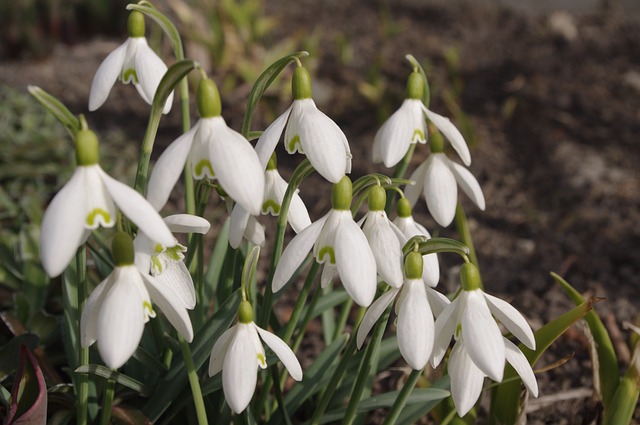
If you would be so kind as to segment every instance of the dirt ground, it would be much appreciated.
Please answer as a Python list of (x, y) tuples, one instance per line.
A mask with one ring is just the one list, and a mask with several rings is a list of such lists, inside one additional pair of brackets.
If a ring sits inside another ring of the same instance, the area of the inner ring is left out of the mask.
[[(621, 348), (630, 335), (623, 327), (624, 321), (637, 321), (640, 298), (640, 168), (640, 23), (614, 7), (575, 15), (559, 13), (528, 14), (488, 4), (453, 3), (449, 5), (405, 1), (387, 5), (376, 2), (327, 1), (320, 6), (305, 1), (290, 3), (270, 2), (265, 11), (279, 21), (272, 40), (300, 33), (318, 37), (318, 52), (311, 52), (317, 64), (318, 105), (346, 131), (354, 156), (354, 175), (389, 171), (369, 163), (371, 143), (383, 117), (400, 104), (409, 67), (403, 57), (408, 53), (430, 63), (429, 76), (433, 90), (431, 110), (452, 117), (456, 103), (466, 115), (475, 132), (471, 170), (482, 186), (488, 204), (485, 212), (478, 211), (465, 197), (462, 201), (470, 220), (486, 291), (509, 299), (537, 328), (573, 306), (549, 275), (550, 271), (558, 272), (583, 293), (608, 298), (596, 307)], [(541, 398), (529, 402), (529, 424), (589, 424), (597, 417), (598, 408), (589, 391), (592, 385), (588, 340), (578, 326), (563, 336), (541, 360), (546, 365), (574, 353), (574, 357), (559, 368), (539, 375)], [(47, 59), (0, 62), (0, 83), (21, 89), (33, 83), (58, 96), (76, 112), (85, 112), (91, 78), (99, 63), (121, 40), (96, 39), (75, 46), (57, 45)], [(128, 87), (117, 86), (100, 112), (89, 114), (90, 124), (99, 131), (124, 123), (133, 140), (143, 135), (147, 109)], [(391, 103), (384, 109), (364, 96), (358, 85), (376, 70), (387, 85), (382, 96)], [(224, 99), (227, 122), (239, 130), (246, 89), (236, 96)], [(178, 134), (177, 111), (161, 123), (159, 144), (166, 144)], [(458, 259), (441, 255), (444, 288), (450, 288)], [(301, 196), (308, 202), (319, 201), (312, 210), (314, 220), (326, 210), (328, 203), (303, 186)], [(429, 230), (438, 230), (422, 202), (416, 206), (416, 214)], [(427, 156), (426, 148), (417, 149), (410, 171)], [(459, 60), (453, 69), (445, 58), (455, 51)], [(620, 349), (622, 370), (628, 365), (629, 352)], [(439, 235), (455, 236), (452, 230), (444, 229)], [(338, 49), (347, 40), (348, 51)]]

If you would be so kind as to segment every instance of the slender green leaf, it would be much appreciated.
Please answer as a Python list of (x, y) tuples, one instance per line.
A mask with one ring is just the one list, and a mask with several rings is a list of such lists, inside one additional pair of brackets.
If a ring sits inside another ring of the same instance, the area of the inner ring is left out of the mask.
[[(605, 412), (602, 424), (606, 425), (631, 424), (640, 394), (640, 373), (637, 359), (636, 358), (625, 375), (619, 382), (615, 392), (610, 401), (609, 405), (605, 407)], [(636, 357), (639, 351), (636, 348)]]
[(111, 369), (105, 366), (94, 364), (89, 364), (78, 367), (75, 371), (75, 373), (84, 374), (92, 374), (107, 379), (111, 379), (122, 385), (135, 391), (145, 396), (151, 393), (151, 389), (143, 383), (133, 378)]
[[(347, 301), (349, 298), (349, 296), (344, 289), (334, 289), (328, 293), (323, 293), (323, 295), (312, 311), (312, 318), (316, 317), (326, 310), (333, 308)], [(306, 314), (307, 305), (304, 310), (302, 315)]]
[[(428, 414), (441, 400), (432, 400), (424, 403), (415, 403), (405, 406), (397, 421), (397, 425), (411, 425), (417, 422), (421, 418)], [(449, 390), (450, 384), (449, 376), (446, 375), (435, 382), (430, 388), (431, 389)]]
[(209, 264), (205, 276), (206, 293), (207, 299), (211, 299), (216, 292), (220, 279), (220, 275), (224, 262), (225, 257), (229, 247), (228, 239), (229, 235), (229, 226), (230, 220), (228, 217), (224, 222), (224, 223), (218, 234), (214, 248), (209, 260)]
[(80, 130), (80, 122), (76, 116), (70, 112), (68, 108), (60, 101), (39, 87), (30, 85), (27, 90), (57, 119), (64, 125), (72, 137), (75, 136), (76, 132)]

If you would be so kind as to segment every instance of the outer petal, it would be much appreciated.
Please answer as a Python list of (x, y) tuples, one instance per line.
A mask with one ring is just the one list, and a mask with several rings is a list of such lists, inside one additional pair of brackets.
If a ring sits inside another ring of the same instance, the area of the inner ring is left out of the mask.
[(149, 274), (151, 269), (151, 258), (153, 254), (150, 247), (151, 242), (149, 240), (143, 232), (139, 232), (136, 236), (133, 241), (135, 256), (134, 262), (139, 271), (143, 274)]
[(333, 279), (338, 273), (337, 267), (329, 262), (325, 262), (323, 265), (323, 268), (321, 276), (321, 287), (322, 289), (326, 288)]
[(233, 411), (238, 414), (245, 410), (251, 400), (256, 387), (257, 377), (256, 350), (247, 325), (238, 324), (234, 335), (229, 343), (225, 356), (222, 370), (223, 390), (227, 402)]
[(375, 259), (377, 271), (381, 278), (391, 286), (396, 288), (401, 287), (404, 279), (403, 274), (403, 263), (402, 246), (398, 238), (390, 225), (390, 223), (384, 211), (370, 211), (367, 215), (363, 230)]
[(300, 364), (292, 350), (285, 342), (275, 335), (268, 332), (269, 331), (264, 330), (257, 326), (255, 327), (261, 339), (266, 343), (282, 362), (289, 372), (292, 377), (297, 381), (301, 381), (303, 376), (302, 370)]
[(209, 128), (211, 132), (208, 136), (211, 144), (209, 158), (217, 178), (223, 188), (235, 201), (241, 205), (253, 215), (260, 215), (264, 194), (264, 170), (257, 155), (252, 146), (242, 135), (229, 128), (221, 117), (203, 119), (202, 136), (205, 137), (205, 120), (212, 125)]
[(205, 218), (190, 214), (175, 214), (163, 218), (172, 233), (196, 233), (203, 234), (207, 233), (210, 228), (210, 223)]
[(447, 165), (448, 160), (444, 154), (431, 154), (426, 163), (426, 167), (424, 189), (424, 194), (428, 208), (434, 219), (442, 226), (446, 227), (452, 222), (455, 215), (455, 210), (457, 202), (457, 184), (454, 176)]
[(111, 89), (121, 73), (130, 38), (125, 41), (125, 42), (108, 55), (97, 70), (91, 85), (89, 97), (89, 110), (94, 111), (100, 107), (106, 100), (109, 94)]
[(470, 153), (467, 145), (462, 135), (457, 128), (453, 125), (449, 119), (431, 111), (423, 106), (423, 110), (428, 118), (442, 133), (449, 141), (463, 161), (466, 166), (470, 165), (471, 161)]
[(427, 168), (427, 161), (425, 161), (412, 173), (409, 179), (416, 183), (412, 185), (406, 185), (404, 189), (404, 193), (406, 198), (412, 206), (414, 206), (423, 190)]
[(427, 297), (433, 313), (435, 317), (439, 317), (449, 304), (451, 303), (448, 298), (444, 295), (438, 292), (430, 287), (427, 287), (426, 290)]
[[(423, 256), (423, 279), (428, 286), (433, 287), (437, 286), (440, 276), (440, 271), (438, 258), (437, 254), (429, 254)], [(393, 221), (408, 239), (417, 235), (422, 235), (431, 238), (430, 234), (425, 227), (414, 221), (413, 217), (409, 216), (404, 218), (398, 217)]]
[(150, 203), (145, 200), (140, 194), (128, 186), (112, 178), (100, 169), (99, 171), (104, 184), (115, 203), (120, 209), (131, 221), (137, 225), (140, 230), (146, 234), (149, 239), (164, 246), (171, 246), (175, 245), (175, 239), (171, 232), (163, 220)]
[(407, 295), (403, 299), (399, 307), (397, 324), (398, 346), (403, 357), (412, 368), (419, 371), (425, 367), (431, 356), (434, 344), (434, 321), (430, 306), (428, 302), (424, 284), (422, 280), (408, 280), (404, 283), (403, 291), (407, 291)]
[(71, 178), (52, 200), (43, 217), (40, 238), (40, 255), (42, 264), (45, 270), (50, 277), (58, 276), (63, 272), (70, 262), (78, 248), (84, 242), (84, 219), (87, 212), (84, 203), (86, 196), (83, 184), (84, 180), (82, 175), (83, 171), (82, 167), (77, 167)]
[(251, 216), (250, 215), (243, 237), (255, 245), (263, 246), (265, 241), (265, 234), (264, 227), (257, 221), (255, 217)]
[[(139, 87), (144, 94), (143, 98), (150, 99), (152, 104), (154, 96), (162, 78), (167, 71), (167, 67), (164, 63), (148, 45), (145, 37), (141, 37), (134, 39), (139, 43), (137, 50), (135, 60), (136, 71), (139, 78)], [(173, 101), (173, 93), (171, 93), (168, 98), (163, 109), (164, 114), (168, 113), (171, 109)]]
[(345, 288), (353, 300), (360, 306), (369, 306), (373, 300), (377, 288), (375, 259), (364, 234), (352, 219), (349, 210), (340, 222), (335, 241), (335, 250), (336, 264), (340, 278)]
[(534, 335), (531, 328), (521, 313), (507, 302), (486, 293), (483, 293), (491, 312), (507, 329), (510, 332), (530, 349), (535, 350), (536, 343)]
[(239, 247), (246, 229), (250, 217), (250, 213), (239, 204), (236, 204), (233, 209), (230, 217), (229, 238), (229, 242), (231, 247), (235, 249)]
[(449, 346), (450, 341), (456, 329), (458, 312), (459, 312), (460, 303), (459, 298), (455, 300), (448, 305), (437, 318), (435, 325), (435, 337), (432, 361), (432, 367), (437, 367), (443, 358)]
[(463, 341), (458, 341), (453, 348), (449, 362), (449, 367), (448, 369), (451, 380), (451, 391), (455, 406), (459, 416), (461, 417), (467, 414), (475, 404), (480, 396), (484, 379), (484, 375), (467, 354)]
[(502, 382), (505, 360), (505, 349), (502, 335), (486, 303), (481, 289), (472, 291), (463, 291), (461, 295), (467, 297), (466, 307), (462, 312), (462, 333), (466, 348), (471, 358), (481, 371), (495, 381)]
[(470, 197), (473, 202), (482, 210), (484, 211), (486, 206), (485, 199), (481, 188), (477, 180), (469, 170), (462, 166), (448, 159), (448, 163), (453, 174), (458, 184), (466, 195)]
[(293, 238), (283, 252), (274, 274), (272, 285), (272, 290), (275, 292), (279, 291), (288, 281), (292, 276), (295, 271), (302, 263), (316, 241), (329, 215), (325, 216), (313, 223)]
[[(165, 285), (148, 275), (143, 275), (143, 280), (152, 300), (162, 311), (173, 327), (190, 343), (193, 338), (193, 330), (191, 322), (185, 306), (185, 301), (175, 292), (171, 286)], [(163, 274), (167, 273), (167, 269)]]
[(191, 275), (183, 261), (170, 261), (167, 268), (161, 273), (153, 277), (159, 286), (170, 288), (182, 303), (183, 307), (187, 309), (193, 309), (196, 304), (196, 297), (194, 285)]
[(357, 346), (359, 350), (361, 348), (368, 334), (383, 313), (395, 298), (400, 290), (397, 288), (393, 288), (384, 293), (376, 300), (375, 300), (367, 310), (361, 322), (357, 331)]
[(255, 150), (258, 156), (263, 169), (265, 169), (267, 164), (279, 141), (290, 114), (292, 107), (292, 105), (270, 125), (266, 129), (258, 140), (256, 144)]
[(213, 346), (210, 358), (208, 373), (210, 377), (214, 376), (222, 370), (223, 366), (223, 362), (230, 343), (234, 334), (236, 327), (234, 326), (226, 331), (220, 336)]
[(97, 339), (97, 327), (98, 317), (102, 303), (104, 291), (112, 285), (112, 275), (108, 275), (94, 290), (89, 297), (82, 312), (80, 324), (80, 335), (82, 347), (88, 347), (94, 343)]
[[(300, 233), (305, 228), (311, 224), (309, 214), (305, 205), (298, 193), (300, 191), (296, 191), (292, 198), (288, 211), (287, 218), (288, 222), (296, 233)], [(288, 184), (280, 175), (276, 169), (272, 175), (274, 188), (276, 193), (278, 204), (281, 206)]]
[(535, 398), (538, 396), (538, 385), (533, 371), (530, 364), (527, 359), (517, 346), (507, 339), (505, 338), (504, 340), (506, 352), (506, 359), (516, 371), (525, 385)]
[(185, 133), (169, 145), (158, 159), (152, 170), (148, 185), (147, 198), (153, 207), (158, 211), (165, 205), (177, 181), (182, 174), (190, 151), (192, 147), (195, 135), (199, 128), (200, 120), (186, 133)]
[[(417, 141), (424, 143), (425, 139), (422, 122), (423, 120), (420, 110), (421, 101), (413, 99), (406, 99), (398, 110), (385, 122), (376, 135), (374, 139), (374, 162), (384, 162), (385, 166), (389, 168), (395, 166), (406, 154), (411, 144)], [(379, 158), (375, 158), (375, 154), (378, 149)], [(418, 114), (415, 114), (416, 107)]]

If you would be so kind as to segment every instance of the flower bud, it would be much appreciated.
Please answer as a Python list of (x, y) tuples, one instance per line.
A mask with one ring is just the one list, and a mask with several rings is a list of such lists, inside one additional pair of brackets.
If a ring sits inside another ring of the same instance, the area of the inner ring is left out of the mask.
[(99, 156), (98, 147), (98, 139), (95, 133), (90, 130), (81, 130), (76, 133), (76, 160), (78, 166), (89, 166), (97, 164)]
[(423, 258), (421, 253), (413, 251), (406, 256), (404, 264), (405, 274), (406, 278), (411, 280), (418, 279), (422, 279), (423, 267)]
[(199, 81), (197, 92), (197, 106), (199, 114), (201, 118), (209, 118), (216, 117), (221, 115), (221, 101), (218, 89), (214, 81), (208, 78), (204, 78)]
[(432, 133), (431, 138), (430, 136), (429, 142), (431, 153), (442, 153), (444, 150), (444, 141), (440, 133), (436, 131), (436, 132)]
[(352, 185), (351, 181), (348, 176), (344, 176), (340, 181), (332, 186), (331, 198), (332, 208), (336, 210), (349, 210), (351, 206), (352, 198)]
[(481, 281), (479, 271), (476, 266), (471, 263), (465, 263), (461, 268), (460, 273), (460, 277), (463, 289), (466, 291), (472, 291), (481, 288)]
[(424, 91), (424, 80), (419, 72), (412, 72), (409, 77), (407, 81), (407, 92), (406, 97), (409, 99), (415, 99), (419, 100), (422, 99)]
[(133, 38), (144, 37), (145, 35), (145, 25), (144, 16), (141, 12), (137, 11), (132, 11), (129, 16), (127, 25), (129, 37)]
[(131, 236), (125, 232), (119, 231), (114, 236), (112, 242), (112, 256), (116, 266), (126, 266), (134, 264), (134, 251), (133, 242)]
[(245, 324), (250, 324), (253, 320), (253, 309), (250, 301), (242, 300), (239, 306), (238, 312), (239, 322)]
[(309, 73), (303, 66), (298, 66), (295, 70), (293, 75), (292, 82), (292, 90), (293, 96), (295, 100), (308, 99), (312, 97), (311, 78)]
[(376, 185), (369, 190), (368, 199), (368, 207), (370, 211), (381, 211), (385, 209), (386, 201), (386, 193), (385, 189), (380, 186)]
[(403, 197), (398, 200), (396, 207), (397, 213), (399, 217), (404, 218), (410, 217), (412, 214), (412, 210), (410, 202), (405, 198)]

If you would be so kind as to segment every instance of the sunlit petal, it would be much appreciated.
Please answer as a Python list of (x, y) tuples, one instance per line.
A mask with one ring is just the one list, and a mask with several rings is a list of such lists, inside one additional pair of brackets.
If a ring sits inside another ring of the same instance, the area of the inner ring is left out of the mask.
[(438, 224), (445, 227), (449, 225), (454, 219), (457, 200), (457, 184), (455, 178), (447, 164), (448, 159), (442, 154), (431, 154), (426, 162), (426, 169), (424, 177), (424, 194), (429, 211)]
[(256, 350), (249, 333), (248, 325), (244, 324), (238, 324), (235, 334), (229, 343), (225, 356), (222, 370), (223, 390), (226, 400), (232, 410), (236, 413), (240, 413), (245, 410), (251, 400), (256, 387), (257, 379)]
[(246, 229), (250, 217), (250, 213), (239, 204), (236, 204), (233, 209), (230, 217), (229, 232), (229, 243), (231, 247), (235, 249), (239, 247)]
[(480, 396), (484, 379), (484, 375), (467, 354), (463, 341), (458, 341), (454, 346), (451, 353), (448, 370), (451, 380), (451, 392), (454, 403), (459, 416), (461, 417), (467, 414), (475, 404)]
[(108, 55), (99, 67), (93, 79), (90, 90), (89, 99), (89, 111), (95, 111), (106, 101), (111, 89), (121, 73), (125, 57), (127, 50), (127, 46), (130, 41), (130, 38)]
[(427, 169), (427, 162), (425, 161), (412, 173), (409, 179), (415, 182), (415, 184), (409, 184), (405, 186), (404, 191), (405, 196), (412, 206), (414, 206), (423, 191)]
[(478, 182), (471, 172), (463, 166), (456, 163), (448, 159), (448, 163), (453, 174), (458, 184), (466, 195), (482, 210), (485, 210), (486, 205), (484, 196), (481, 188)]
[(536, 343), (534, 335), (530, 326), (520, 312), (508, 303), (494, 296), (484, 293), (484, 296), (491, 312), (507, 329), (510, 332), (530, 349), (535, 350)]
[(337, 267), (329, 262), (325, 262), (323, 266), (321, 277), (321, 287), (322, 289), (326, 288), (335, 277), (338, 273)]
[(397, 288), (393, 288), (382, 294), (379, 298), (375, 300), (367, 310), (359, 326), (357, 333), (357, 346), (359, 350), (361, 348), (368, 334), (387, 308), (395, 298), (400, 290)]
[(424, 284), (422, 280), (406, 280), (403, 286), (403, 292), (407, 290), (407, 294), (399, 304), (397, 325), (398, 345), (402, 356), (413, 369), (420, 370), (425, 367), (432, 353), (434, 342), (434, 322), (433, 317), (426, 293)]
[[(146, 274), (143, 278), (147, 289), (150, 295), (152, 302), (159, 307), (173, 327), (190, 343), (193, 338), (193, 328), (187, 311), (185, 307), (185, 302), (182, 297), (177, 294), (173, 288), (174, 285), (166, 285)], [(167, 273), (170, 270), (166, 270), (163, 274)]]
[(167, 266), (161, 273), (154, 276), (155, 281), (161, 286), (169, 287), (176, 295), (186, 309), (193, 309), (196, 304), (196, 297), (194, 285), (191, 275), (183, 261), (169, 261)]
[(225, 356), (229, 345), (236, 330), (236, 327), (234, 326), (223, 333), (218, 339), (213, 346), (210, 358), (208, 372), (209, 376), (214, 376), (222, 370)]
[(396, 288), (401, 286), (403, 282), (403, 262), (402, 245), (395, 232), (384, 211), (370, 211), (362, 229), (366, 237), (375, 259), (377, 272), (384, 281), (391, 286)]
[[(162, 78), (167, 71), (167, 67), (154, 51), (149, 47), (144, 37), (131, 39), (139, 44), (136, 52), (135, 63), (136, 71), (138, 75), (139, 85), (146, 98), (152, 101)], [(171, 93), (168, 98), (163, 109), (163, 113), (166, 114), (170, 111), (173, 101), (173, 93)]]
[(456, 329), (458, 312), (460, 303), (456, 300), (448, 305), (437, 318), (435, 324), (435, 337), (432, 361), (432, 364), (434, 368), (438, 366), (443, 358), (449, 346), (452, 337)]
[(301, 381), (303, 376), (302, 370), (300, 364), (292, 350), (285, 342), (275, 335), (256, 326), (256, 329), (261, 338), (271, 349), (282, 362), (293, 378), (297, 381)]
[(95, 288), (87, 300), (81, 314), (80, 329), (81, 347), (88, 347), (94, 343), (97, 339), (98, 316), (104, 299), (103, 294), (113, 283), (112, 276), (110, 275)]
[(292, 107), (291, 106), (271, 124), (267, 128), (262, 134), (256, 143), (255, 150), (258, 156), (263, 169), (265, 169), (267, 164), (277, 145), (278, 141), (279, 141), (290, 114)]
[[(373, 146), (374, 152), (378, 151), (378, 154), (374, 156), (374, 162), (384, 162), (384, 165), (389, 168), (395, 166), (406, 154), (410, 147), (411, 143), (421, 142), (424, 143), (425, 139), (423, 120), (420, 110), (420, 101), (413, 99), (406, 99), (401, 106), (383, 125), (377, 133), (374, 139)], [(413, 112), (417, 109), (418, 115)]]
[(208, 220), (198, 216), (190, 214), (175, 214), (163, 218), (172, 233), (196, 233), (203, 234), (207, 233), (211, 226)]
[(469, 149), (460, 131), (453, 125), (449, 119), (431, 111), (423, 106), (423, 110), (428, 118), (440, 131), (451, 144), (466, 166), (470, 165), (471, 159)]
[(535, 398), (538, 396), (538, 385), (532, 368), (529, 362), (525, 356), (515, 344), (505, 338), (504, 341), (505, 345), (507, 362), (513, 367), (520, 377), (527, 388)]

